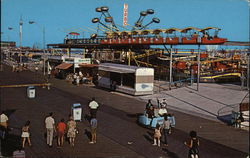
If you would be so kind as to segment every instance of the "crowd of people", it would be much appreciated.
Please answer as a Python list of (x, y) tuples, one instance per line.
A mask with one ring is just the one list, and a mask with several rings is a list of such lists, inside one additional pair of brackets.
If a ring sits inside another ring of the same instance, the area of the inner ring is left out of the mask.
[[(148, 100), (147, 105), (146, 103), (145, 114), (146, 116), (151, 119), (151, 125), (153, 118), (158, 117), (163, 117), (164, 119), (162, 123), (162, 124), (157, 123), (156, 126), (155, 130), (154, 128), (153, 141), (153, 146), (161, 146), (161, 142), (163, 142), (164, 146), (168, 147), (168, 135), (172, 134), (171, 133), (171, 124), (169, 118), (170, 115), (167, 110), (167, 103), (166, 99), (164, 99), (160, 102), (158, 98), (157, 101), (158, 104), (156, 108), (152, 103), (151, 100)], [(190, 135), (189, 133), (190, 138), (186, 141), (184, 143), (189, 149), (188, 158), (198, 158), (199, 151), (198, 148), (199, 144), (199, 140), (197, 137), (197, 132), (195, 131), (190, 131)]]
[[(49, 147), (53, 147), (53, 140), (56, 135), (57, 139), (57, 147), (61, 148), (64, 145), (65, 137), (68, 139), (70, 146), (75, 147), (75, 138), (78, 133), (77, 123), (71, 113), (67, 122), (66, 123), (64, 117), (56, 124), (54, 117), (53, 112), (50, 112), (48, 116), (44, 120), (46, 132), (45, 133), (46, 138), (46, 142)], [(160, 146), (163, 141), (164, 146), (168, 146), (168, 135), (171, 134), (171, 125), (167, 113), (167, 103), (165, 98), (160, 103), (158, 100), (158, 115), (165, 118), (161, 126), (158, 122), (154, 130), (153, 139), (153, 146)], [(95, 144), (97, 141), (97, 120), (96, 118), (99, 105), (93, 96), (88, 105), (91, 119), (89, 119), (91, 136), (89, 144)], [(17, 150), (13, 152), (13, 157), (21, 157), (25, 154), (24, 149), (27, 142), (29, 146), (32, 146), (30, 136), (30, 127), (31, 121), (27, 120), (21, 129), (21, 136), (22, 140), (21, 145)], [(191, 131), (189, 140), (183, 143), (189, 148), (188, 158), (198, 158), (199, 151), (198, 148), (199, 144), (199, 140), (195, 131)], [(6, 133), (2, 133), (8, 131), (8, 116), (3, 112), (0, 117), (1, 117), (1, 131), (4, 131), (0, 134), (2, 139)], [(156, 116), (151, 110), (155, 108), (150, 99), (146, 105), (147, 115), (152, 118)], [(159, 110), (162, 109), (162, 112)]]
[(18, 63), (16, 64), (12, 64), (12, 72), (20, 72), (24, 70), (28, 70), (28, 65), (25, 63), (19, 63), (21, 64)]
[(78, 73), (74, 73), (67, 75), (66, 80), (71, 83), (78, 86), (81, 84), (85, 84), (83, 83), (87, 84), (92, 82), (92, 77), (88, 74), (90, 73), (83, 74), (80, 70)]
[[(50, 112), (44, 121), (46, 132), (45, 130), (44, 136), (45, 136), (48, 147), (52, 148), (53, 146), (53, 140), (56, 136), (57, 138), (57, 147), (59, 148), (63, 147), (66, 137), (71, 147), (75, 147), (75, 138), (79, 131), (77, 127), (77, 124), (73, 116), (70, 114), (67, 123), (63, 117), (57, 124), (55, 121), (53, 112)], [(28, 142), (28, 146), (32, 146), (31, 141), (32, 143), (31, 137), (30, 139), (31, 133), (30, 129), (31, 123), (29, 119), (21, 128), (21, 136), (20, 134), (21, 140), (20, 145), (18, 145), (17, 150), (13, 152), (13, 158), (18, 157), (22, 158), (26, 156), (25, 155), (24, 148)], [(95, 100), (94, 96), (90, 102), (89, 101), (90, 119), (89, 121), (90, 125), (90, 130), (91, 136), (89, 144), (93, 144), (97, 143), (97, 118), (96, 118), (99, 105)], [(7, 134), (10, 129), (8, 123), (9, 118), (8, 117), (5, 111), (3, 111), (0, 116), (0, 137), (1, 139), (5, 139)]]
[(148, 118), (153, 119), (155, 117), (162, 117), (166, 115), (168, 115), (167, 106), (166, 98), (165, 100), (164, 98), (161, 102), (157, 99), (158, 104), (156, 108), (152, 103), (151, 100), (148, 100), (148, 104), (147, 102), (145, 109), (145, 113)]

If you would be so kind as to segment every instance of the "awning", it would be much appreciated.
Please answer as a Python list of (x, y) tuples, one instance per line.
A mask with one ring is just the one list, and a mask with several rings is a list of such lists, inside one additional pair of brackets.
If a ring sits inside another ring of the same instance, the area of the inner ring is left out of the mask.
[(101, 63), (98, 68), (98, 70), (108, 71), (109, 72), (124, 73), (135, 73), (137, 68), (139, 67), (133, 66), (124, 65), (120, 64), (106, 63)]
[(75, 32), (71, 32), (68, 34), (73, 35), (77, 35), (75, 36), (81, 35), (79, 33)]
[(66, 63), (62, 63), (58, 65), (54, 68), (59, 69), (66, 69), (70, 68), (73, 64)]
[(216, 30), (222, 30), (216, 27), (207, 27), (205, 28), (200, 30), (200, 32), (202, 32), (213, 29)]
[(200, 29), (193, 27), (188, 27), (183, 29), (179, 32), (184, 33), (186, 33), (190, 30), (200, 31)]
[(99, 67), (99, 70), (108, 71), (109, 72), (122, 73), (120, 74), (125, 73), (135, 73), (135, 70), (127, 69), (121, 69), (110, 67)]
[(156, 35), (157, 35), (161, 33), (163, 31), (160, 29), (156, 29), (151, 32)]
[(166, 29), (165, 32), (166, 33), (172, 34), (172, 33), (176, 31), (180, 31), (180, 29), (174, 28), (168, 28), (170, 29)]
[(98, 64), (79, 64), (80, 67), (89, 68), (99, 67), (98, 66)]

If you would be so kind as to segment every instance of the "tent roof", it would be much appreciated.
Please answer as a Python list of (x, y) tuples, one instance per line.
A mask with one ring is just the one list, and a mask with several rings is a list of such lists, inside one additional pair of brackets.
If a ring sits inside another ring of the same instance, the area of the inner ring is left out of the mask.
[(106, 63), (101, 63), (99, 66), (99, 70), (107, 71), (111, 72), (122, 73), (135, 73), (136, 69), (140, 68), (139, 67), (133, 66), (124, 65), (120, 64)]
[(73, 64), (67, 63), (62, 63), (58, 65), (54, 68), (59, 69), (66, 69), (70, 68)]

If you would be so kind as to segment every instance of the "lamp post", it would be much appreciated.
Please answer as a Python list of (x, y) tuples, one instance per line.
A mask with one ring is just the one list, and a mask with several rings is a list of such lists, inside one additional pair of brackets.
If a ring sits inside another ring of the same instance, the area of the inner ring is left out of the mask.
[[(13, 30), (13, 28), (12, 27), (8, 27), (8, 30)], [(8, 41), (10, 41), (10, 36), (8, 32)]]
[[(249, 92), (250, 88), (250, 51), (249, 53), (250, 50), (248, 50), (247, 55), (247, 89)], [(250, 12), (250, 0), (248, 0), (249, 14)], [(249, 35), (249, 42), (250, 40), (250, 33)]]
[[(3, 55), (2, 57), (3, 51), (0, 51), (0, 71), (3, 71), (3, 64), (2, 66), (3, 59)], [(2, 39), (2, 34), (3, 34), (5, 33), (1, 32), (1, 41)], [(0, 157), (1, 155), (1, 150), (0, 152)]]
[(45, 27), (40, 25), (34, 21), (29, 21), (29, 24), (35, 24), (33, 23), (37, 24), (37, 25), (42, 31), (43, 36), (42, 34), (43, 39), (43, 43), (42, 41), (43, 45), (43, 73), (45, 77), (45, 70), (46, 72), (45, 65)]
[(37, 26), (42, 30), (42, 34), (43, 42), (42, 40), (43, 45), (43, 49), (45, 49), (45, 27), (40, 25), (34, 21), (29, 21), (29, 24), (35, 24), (33, 23), (37, 24)]
[(22, 33), (23, 35), (22, 31), (22, 27), (23, 23), (22, 16), (20, 17), (19, 28), (19, 33), (20, 43), (20, 47), (22, 47)]
[(172, 76), (172, 68), (173, 70), (172, 66), (173, 62), (172, 63), (173, 59), (173, 49), (171, 44), (170, 46), (170, 62), (169, 75), (169, 90), (171, 90), (171, 86), (173, 81)]

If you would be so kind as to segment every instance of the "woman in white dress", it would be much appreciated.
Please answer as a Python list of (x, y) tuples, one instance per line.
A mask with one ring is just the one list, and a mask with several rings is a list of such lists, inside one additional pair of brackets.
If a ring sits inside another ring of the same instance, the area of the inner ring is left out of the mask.
[(22, 135), (21, 133), (22, 141), (22, 147), (24, 148), (26, 140), (27, 139), (29, 146), (31, 146), (30, 135), (29, 129), (30, 127), (30, 120), (29, 122), (28, 120), (22, 128)]

